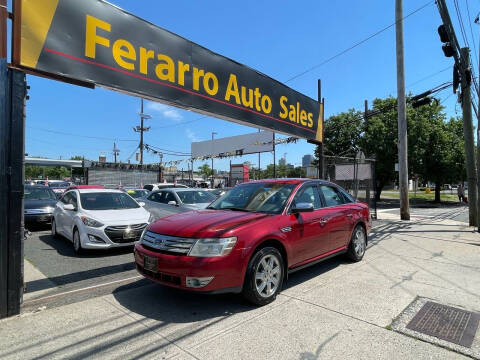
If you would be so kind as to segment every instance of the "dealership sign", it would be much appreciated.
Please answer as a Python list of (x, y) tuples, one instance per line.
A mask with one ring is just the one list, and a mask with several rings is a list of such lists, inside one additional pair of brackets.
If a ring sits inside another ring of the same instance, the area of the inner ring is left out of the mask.
[(15, 0), (14, 47), (14, 65), (51, 77), (86, 82), (143, 97), (243, 124), (276, 131), (320, 142), (322, 138), (322, 124), (323, 110), (318, 102), (259, 72), (209, 50), (126, 12), (111, 4), (100, 0)]

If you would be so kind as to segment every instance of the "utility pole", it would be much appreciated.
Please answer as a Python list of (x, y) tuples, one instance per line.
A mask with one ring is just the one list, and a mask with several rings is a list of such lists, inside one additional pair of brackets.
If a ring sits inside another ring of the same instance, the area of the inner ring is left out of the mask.
[[(465, 142), (466, 166), (468, 182), (469, 226), (475, 226), (480, 224), (477, 218), (477, 178), (474, 154), (473, 127), (472, 120), (472, 108), (470, 87), (472, 79), (469, 55), (469, 48), (464, 48), (460, 49), (447, 8), (445, 0), (437, 0), (437, 6), (442, 19), (443, 24), (438, 29), (440, 40), (444, 43), (442, 49), (446, 57), (454, 57), (455, 61), (454, 73), (459, 75), (461, 84), (462, 98), (463, 125)], [(455, 83), (455, 75), (454, 77), (454, 85)]]
[(408, 153), (407, 130), (406, 113), (405, 90), (404, 65), (403, 23), (403, 11), (402, 0), (395, 0), (396, 39), (397, 78), (397, 96), (398, 118), (398, 148), (399, 170), (400, 211), (400, 216), (401, 220), (410, 220), (410, 216), (408, 192)]
[(159, 168), (159, 172), (158, 181), (161, 183), (163, 180), (163, 153), (158, 153), (158, 154), (160, 158)]
[(134, 131), (140, 133), (140, 142), (139, 146), (140, 152), (140, 157), (139, 161), (140, 165), (143, 165), (143, 151), (144, 147), (143, 138), (143, 133), (149, 131), (151, 127), (144, 127), (144, 119), (150, 119), (153, 117), (150, 115), (144, 114), (144, 100), (145, 99), (141, 98), (141, 111), (140, 113), (141, 125), (133, 128)]
[(114, 163), (117, 163), (117, 156), (119, 155), (120, 151), (116, 146), (116, 143), (114, 142), (113, 152), (114, 158)]
[(214, 150), (214, 142), (213, 144), (214, 137), (217, 133), (216, 132), (212, 132), (212, 137), (211, 150), (212, 148), (211, 155), (211, 162), (212, 166), (211, 171), (212, 169), (212, 174), (211, 187), (214, 188), (214, 166), (213, 162)]
[[(324, 155), (323, 142), (324, 140), (322, 135), (322, 141), (318, 146), (319, 159), (318, 162), (318, 178), (323, 180), (324, 176)], [(323, 100), (321, 96), (321, 79), (318, 79), (317, 84), (318, 98), (318, 102), (322, 104)], [(323, 123), (322, 126), (322, 131), (324, 131), (323, 128)]]
[[(464, 134), (466, 155), (467, 167), (468, 193), (469, 215), (469, 222), (470, 226), (474, 226), (478, 225), (477, 212), (477, 184), (474, 151), (473, 127), (472, 120), (471, 85), (471, 75), (467, 75), (466, 72), (461, 76), (462, 92), (462, 107), (464, 126)], [(468, 69), (470, 64), (469, 49), (467, 48), (462, 48), (460, 54), (461, 54), (462, 68), (464, 69)]]
[(275, 132), (273, 132), (273, 175), (275, 179), (276, 177), (276, 158), (275, 141)]
[[(260, 173), (261, 169), (260, 160), (260, 152), (258, 152), (258, 179), (260, 179)], [(259, 134), (261, 130), (259, 128), (258, 130)]]

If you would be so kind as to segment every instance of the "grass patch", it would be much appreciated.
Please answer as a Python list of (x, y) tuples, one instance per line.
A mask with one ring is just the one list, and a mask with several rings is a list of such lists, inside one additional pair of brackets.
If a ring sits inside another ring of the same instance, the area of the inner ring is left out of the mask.
[[(417, 191), (417, 193), (409, 192), (409, 199), (418, 199), (422, 200), (435, 201), (435, 193), (433, 192), (427, 194), (424, 192)], [(450, 194), (440, 193), (440, 200), (443, 202), (458, 202), (458, 196), (455, 194)], [(382, 191), (381, 195), (381, 199), (399, 199), (399, 191)]]

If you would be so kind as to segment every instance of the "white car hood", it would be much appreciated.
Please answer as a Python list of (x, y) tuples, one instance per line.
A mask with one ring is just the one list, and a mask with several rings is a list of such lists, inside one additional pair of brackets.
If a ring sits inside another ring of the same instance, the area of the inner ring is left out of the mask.
[(83, 210), (84, 215), (92, 218), (101, 222), (105, 224), (123, 224), (144, 223), (148, 222), (150, 215), (151, 214), (142, 207), (134, 209), (105, 210)]

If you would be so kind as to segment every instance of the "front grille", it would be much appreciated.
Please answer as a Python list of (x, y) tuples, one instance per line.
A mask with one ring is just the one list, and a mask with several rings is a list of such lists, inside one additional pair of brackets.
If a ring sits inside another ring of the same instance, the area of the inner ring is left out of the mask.
[(110, 226), (106, 227), (104, 231), (111, 241), (115, 243), (127, 243), (134, 242), (140, 240), (141, 235), (147, 224), (143, 223), (143, 224), (124, 225), (118, 226)]
[(145, 269), (137, 264), (137, 270), (144, 275), (150, 278), (160, 281), (177, 285), (181, 286), (181, 279), (179, 276), (175, 276), (162, 273), (158, 272), (153, 272)]
[(177, 237), (159, 234), (148, 231), (146, 231), (143, 238), (142, 245), (153, 251), (160, 252), (170, 253), (178, 255), (186, 255), (197, 240), (193, 238), (187, 238)]

